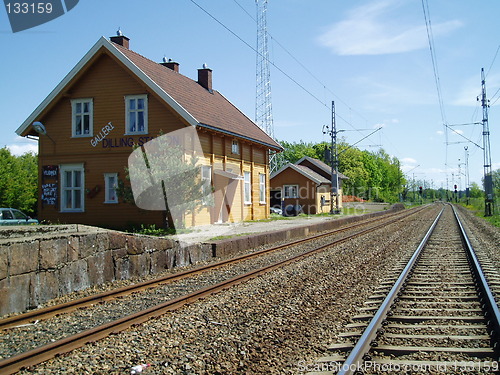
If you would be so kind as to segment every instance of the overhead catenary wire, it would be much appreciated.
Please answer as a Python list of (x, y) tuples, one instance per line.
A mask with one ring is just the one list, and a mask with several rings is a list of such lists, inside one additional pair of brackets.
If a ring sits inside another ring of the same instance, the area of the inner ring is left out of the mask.
[(497, 48), (492, 61), (490, 65), (486, 74), (486, 78), (487, 77), (496, 59), (500, 49), (500, 43), (499, 46)]
[[(255, 47), (245, 40), (221, 21), (204, 8), (194, 0), (190, 0), (191, 2), (211, 18), (254, 52), (262, 56)], [(269, 63), (270, 64), (286, 77), (315, 100), (330, 111), (330, 106), (319, 98), (309, 90), (303, 85), (295, 79), (283, 69), (275, 63), (268, 59)], [(351, 122), (339, 115), (336, 116), (339, 118), (355, 130), (357, 130)]]
[[(355, 113), (362, 119), (367, 123), (369, 122), (363, 115), (354, 109), (334, 92), (323, 82), (301, 61), (292, 54), (287, 48), (268, 32), (268, 35), (272, 40), (275, 43), (289, 56), (303, 69), (319, 84), (326, 90), (331, 94), (340, 102), (346, 106), (349, 110)], [(258, 22), (237, 0), (233, 0), (243, 11), (246, 14), (255, 22)], [(357, 131), (362, 129), (353, 129)]]
[(449, 190), (448, 169), (448, 148), (449, 144), (448, 129), (454, 130), (447, 126), (447, 124), (442, 93), (440, 82), (440, 78), (439, 73), (437, 62), (437, 57), (435, 51), (434, 41), (430, 16), (429, 8), (427, 0), (421, 0), (423, 12), (424, 19), (426, 27), (428, 41), (432, 64), (434, 77), (437, 93), (442, 122), (444, 128), (445, 140), (445, 161), (446, 185), (446, 189)]
[(427, 34), (429, 47), (432, 63), (434, 77), (438, 98), (442, 121), (443, 125), (447, 123), (446, 118), (442, 93), (440, 82), (440, 78), (439, 73), (435, 49), (429, 10), (428, 4), (428, 0), (422, 0), (422, 5)]

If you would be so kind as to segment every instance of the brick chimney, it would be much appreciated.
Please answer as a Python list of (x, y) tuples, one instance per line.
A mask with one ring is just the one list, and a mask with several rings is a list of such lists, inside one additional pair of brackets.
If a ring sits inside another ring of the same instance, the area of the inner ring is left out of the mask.
[(202, 69), (198, 69), (198, 82), (199, 84), (210, 92), (213, 92), (212, 87), (212, 70), (205, 64), (203, 64), (203, 68)]
[(121, 30), (119, 29), (117, 32), (117, 36), (114, 36), (110, 37), (111, 42), (118, 44), (128, 49), (129, 49), (129, 43), (130, 39), (128, 37), (124, 36)]
[(162, 65), (176, 72), (179, 72), (179, 63), (176, 62), (171, 59), (168, 59), (164, 58), (162, 63), (159, 63)]

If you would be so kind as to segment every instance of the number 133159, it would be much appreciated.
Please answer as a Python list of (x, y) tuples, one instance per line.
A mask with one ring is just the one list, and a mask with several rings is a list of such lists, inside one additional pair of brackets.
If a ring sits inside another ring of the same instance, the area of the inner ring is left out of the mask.
[(30, 3), (21, 3), (17, 2), (11, 3), (10, 2), (5, 4), (8, 13), (21, 14), (29, 14), (27, 13), (36, 14), (41, 14), (45, 13), (49, 14), (52, 13), (52, 3), (48, 2)]

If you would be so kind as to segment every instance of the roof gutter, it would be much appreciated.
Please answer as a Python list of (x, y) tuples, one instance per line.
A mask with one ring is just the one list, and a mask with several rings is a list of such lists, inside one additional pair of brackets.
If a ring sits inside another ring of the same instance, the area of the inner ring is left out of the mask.
[(229, 135), (251, 141), (262, 145), (274, 150), (279, 151), (284, 151), (283, 147), (279, 146), (272, 145), (268, 143), (257, 140), (253, 138), (249, 137), (236, 133), (218, 128), (217, 127), (201, 123), (198, 123), (198, 126), (212, 130)]

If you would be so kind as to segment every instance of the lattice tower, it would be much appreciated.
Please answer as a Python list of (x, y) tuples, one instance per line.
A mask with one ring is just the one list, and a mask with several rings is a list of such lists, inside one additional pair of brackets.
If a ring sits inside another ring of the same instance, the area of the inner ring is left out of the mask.
[(256, 0), (257, 12), (257, 46), (256, 69), (256, 104), (255, 121), (259, 127), (265, 131), (270, 136), (274, 139), (274, 132), (272, 110), (270, 69), (267, 24), (267, 0)]

